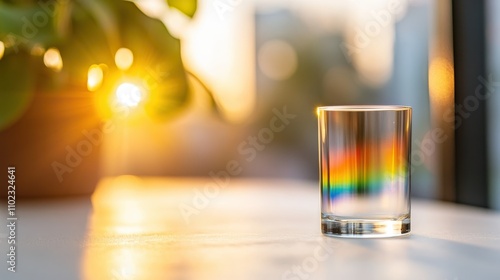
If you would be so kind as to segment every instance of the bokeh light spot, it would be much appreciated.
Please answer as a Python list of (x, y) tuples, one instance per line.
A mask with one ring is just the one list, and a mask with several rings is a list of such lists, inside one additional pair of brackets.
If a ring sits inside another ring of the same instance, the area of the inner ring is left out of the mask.
[(429, 67), (429, 90), (432, 97), (437, 101), (441, 103), (447, 100), (448, 97), (453, 96), (454, 88), (454, 77), (453, 64), (447, 59), (442, 57), (438, 57), (431, 60)]
[(119, 69), (124, 71), (129, 69), (132, 65), (134, 60), (134, 56), (132, 51), (130, 49), (126, 48), (122, 48), (118, 49), (115, 55), (115, 63), (116, 65)]
[(268, 77), (274, 80), (285, 80), (292, 76), (296, 71), (298, 63), (297, 54), (294, 48), (287, 42), (280, 40), (272, 40), (263, 44), (258, 51), (258, 65), (261, 71)]
[(3, 56), (5, 51), (5, 45), (1, 40), (0, 42), (0, 60)]
[(87, 87), (89, 91), (94, 91), (98, 89), (102, 84), (103, 80), (103, 76), (104, 76), (102, 68), (98, 65), (93, 65), (89, 67), (88, 74), (87, 83)]
[(49, 48), (45, 53), (43, 59), (45, 66), (57, 72), (61, 71), (63, 67), (63, 62), (62, 58), (58, 49), (54, 48)]

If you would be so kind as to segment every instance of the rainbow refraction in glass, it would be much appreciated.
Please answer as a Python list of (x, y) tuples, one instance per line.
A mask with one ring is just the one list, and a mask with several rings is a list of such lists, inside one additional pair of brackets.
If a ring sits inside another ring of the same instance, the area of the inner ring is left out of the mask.
[(408, 174), (407, 166), (408, 148), (403, 141), (393, 138), (389, 138), (377, 143), (372, 143), (356, 144), (351, 147), (338, 149), (334, 150), (330, 150), (328, 155), (322, 159), (321, 167), (321, 185), (323, 194), (332, 199), (353, 193), (355, 194), (374, 193), (394, 187), (394, 183), (403, 183)]

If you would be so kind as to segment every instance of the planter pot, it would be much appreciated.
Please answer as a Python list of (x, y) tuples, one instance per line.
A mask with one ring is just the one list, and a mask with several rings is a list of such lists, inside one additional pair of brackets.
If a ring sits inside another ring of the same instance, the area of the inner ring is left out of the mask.
[[(0, 147), (1, 151), (0, 164), (0, 172), (4, 172), (5, 184), (7, 184), (7, 168), (11, 166), (15, 167), (15, 173), (16, 197), (43, 197), (91, 194), (95, 188), (99, 178), (100, 146), (102, 139), (100, 120), (97, 115), (92, 94), (88, 92), (78, 91), (69, 91), (62, 93), (35, 93), (30, 106), (20, 119), (0, 132)], [(6, 188), (0, 194), (4, 198), (7, 194)]]

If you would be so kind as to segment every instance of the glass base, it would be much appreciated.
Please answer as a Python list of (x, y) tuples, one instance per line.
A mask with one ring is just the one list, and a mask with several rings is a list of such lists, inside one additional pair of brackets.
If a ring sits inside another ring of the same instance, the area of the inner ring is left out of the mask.
[(347, 219), (343, 217), (341, 218), (323, 215), (321, 227), (322, 233), (328, 236), (352, 238), (370, 238), (393, 237), (406, 235), (410, 233), (410, 216), (405, 216), (398, 219)]

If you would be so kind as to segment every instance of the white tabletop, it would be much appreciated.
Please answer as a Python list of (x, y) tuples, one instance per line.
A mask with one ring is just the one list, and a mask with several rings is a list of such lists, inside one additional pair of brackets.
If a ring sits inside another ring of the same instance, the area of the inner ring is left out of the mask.
[[(315, 182), (272, 180), (243, 180), (231, 179), (221, 189), (209, 188), (206, 196), (203, 192), (211, 181), (207, 179), (187, 179), (141, 178), (126, 176), (103, 180), (92, 198), (17, 201), (16, 254), (16, 273), (8, 272), (5, 260), (0, 271), (0, 279), (255, 279), (457, 279), (500, 279), (500, 213), (469, 207), (440, 202), (412, 201), (412, 234), (407, 237), (382, 239), (344, 239), (325, 237), (320, 234), (318, 189)], [(6, 261), (8, 250), (6, 226), (0, 230), (0, 248)], [(0, 209), (0, 217), (7, 223), (7, 207), (4, 202)]]

